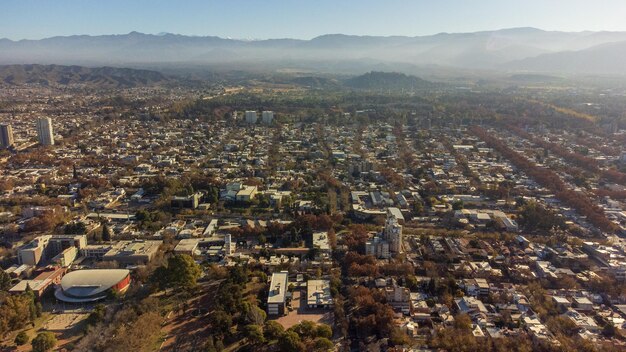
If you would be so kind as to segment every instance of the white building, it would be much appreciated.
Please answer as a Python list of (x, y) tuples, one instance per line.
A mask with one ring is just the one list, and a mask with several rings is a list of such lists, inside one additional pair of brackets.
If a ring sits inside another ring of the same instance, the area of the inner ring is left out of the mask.
[(274, 112), (272, 111), (263, 111), (262, 114), (262, 123), (265, 124), (269, 125), (273, 123), (274, 116)]
[(255, 111), (246, 111), (245, 114), (245, 119), (246, 123), (251, 124), (256, 124), (257, 122), (258, 117), (257, 116), (257, 112)]
[(277, 273), (273, 273), (272, 276), (268, 294), (267, 306), (267, 310), (268, 315), (273, 316), (281, 316), (285, 314), (286, 299), (288, 286), (288, 272), (282, 271)]
[(54, 138), (53, 133), (52, 120), (48, 117), (43, 118), (38, 118), (36, 122), (37, 130), (38, 133), (39, 143), (43, 145), (54, 145)]
[(401, 252), (402, 242), (402, 225), (400, 225), (397, 218), (392, 212), (388, 211), (387, 214), (387, 218), (385, 224), (384, 234), (384, 238), (389, 244), (389, 248), (390, 252), (396, 254)]

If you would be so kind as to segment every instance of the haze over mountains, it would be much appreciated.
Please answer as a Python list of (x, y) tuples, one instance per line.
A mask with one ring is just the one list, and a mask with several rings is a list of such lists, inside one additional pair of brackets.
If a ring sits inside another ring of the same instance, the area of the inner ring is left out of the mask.
[(123, 35), (51, 37), (46, 39), (13, 41), (0, 38), (0, 64), (60, 64), (64, 65), (153, 67), (157, 65), (177, 66), (193, 66), (206, 65), (234, 69), (256, 68), (263, 69), (297, 69), (352, 74), (372, 70), (392, 70), (412, 73), (417, 67), (437, 67), (442, 68), (592, 74), (626, 74), (626, 32), (552, 32), (531, 28), (517, 28), (492, 31), (412, 37), (395, 36), (391, 37), (355, 36), (336, 34), (325, 35), (308, 40), (278, 39), (251, 41), (219, 38), (210, 36), (200, 37), (169, 34), (152, 35), (133, 32)]

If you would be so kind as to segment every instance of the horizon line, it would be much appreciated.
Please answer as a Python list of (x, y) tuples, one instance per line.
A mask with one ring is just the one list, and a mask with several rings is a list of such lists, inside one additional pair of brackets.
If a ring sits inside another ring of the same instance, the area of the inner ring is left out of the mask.
[(617, 33), (626, 31), (606, 30), (587, 30), (575, 31), (553, 30), (548, 30), (536, 27), (528, 26), (510, 27), (497, 29), (462, 32), (439, 32), (430, 34), (418, 35), (404, 35), (400, 34), (386, 35), (364, 34), (330, 33), (320, 34), (307, 39), (288, 37), (262, 38), (248, 38), (224, 36), (205, 34), (201, 35), (195, 34), (183, 34), (164, 31), (156, 33), (146, 33), (135, 30), (125, 33), (91, 34), (82, 34), (54, 35), (35, 39), (31, 38), (14, 39), (6, 37), (0, 38), (0, 40), (8, 40), (13, 42), (32, 41), (36, 41), (57, 38), (65, 38), (86, 36), (91, 37), (116, 36), (124, 36), (134, 34), (138, 34), (150, 36), (164, 36), (168, 35), (201, 38), (218, 38), (227, 40), (246, 41), (290, 40), (308, 41), (325, 36), (339, 35), (357, 37), (376, 37), (385, 38), (398, 37), (415, 38), (442, 35), (471, 34), (516, 30), (532, 30), (544, 32), (575, 33)]

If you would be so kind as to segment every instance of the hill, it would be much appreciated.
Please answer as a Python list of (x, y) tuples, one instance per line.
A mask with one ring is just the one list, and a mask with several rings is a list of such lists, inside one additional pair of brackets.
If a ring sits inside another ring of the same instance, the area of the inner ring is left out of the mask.
[(395, 72), (379, 72), (374, 71), (355, 77), (348, 79), (343, 84), (349, 88), (367, 90), (393, 90), (397, 91), (402, 90), (409, 91), (433, 88), (437, 86), (433, 83), (417, 77)]
[(26, 84), (37, 84), (46, 86), (61, 85), (74, 85), (78, 84), (101, 88), (127, 88), (143, 86), (149, 86), (167, 83), (171, 81), (161, 73), (154, 71), (125, 68), (105, 67), (92, 68), (77, 66), (43, 65), (31, 64), (33, 65), (12, 65), (0, 66), (0, 84), (12, 86)]

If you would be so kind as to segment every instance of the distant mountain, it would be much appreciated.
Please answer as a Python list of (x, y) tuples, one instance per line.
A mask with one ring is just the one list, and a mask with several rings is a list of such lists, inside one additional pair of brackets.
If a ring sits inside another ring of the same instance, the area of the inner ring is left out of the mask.
[[(531, 68), (541, 71), (560, 70), (560, 66), (554, 63), (562, 54), (564, 59), (570, 56), (565, 52), (580, 52), (602, 48), (607, 62), (621, 60), (621, 50), (612, 44), (626, 41), (626, 32), (563, 32), (545, 31), (533, 28), (515, 28), (471, 33), (442, 33), (434, 35), (413, 37), (397, 36), (388, 37), (329, 34), (307, 40), (285, 39), (256, 40), (252, 41), (220, 38), (213, 36), (188, 36), (165, 33), (154, 35), (132, 32), (127, 34), (94, 36), (82, 35), (18, 41), (0, 39), (0, 64), (49, 64), (95, 66), (156, 67), (190, 67), (209, 66), (233, 70), (276, 70), (289, 69), (307, 71), (352, 74), (357, 72), (386, 70), (401, 71), (407, 73), (418, 72), (418, 67), (439, 67), (455, 69), (508, 70), (516, 71)], [(616, 73), (625, 73), (620, 66), (609, 65), (604, 69)], [(586, 73), (589, 68), (584, 65), (572, 64), (571, 69)], [(550, 59), (551, 55), (556, 55), (557, 59)]]
[(528, 58), (507, 64), (506, 67), (521, 70), (540, 72), (586, 73), (589, 74), (613, 74), (617, 73), (626, 75), (626, 41), (620, 41), (620, 42), (604, 44), (586, 49), (577, 51), (570, 51), (541, 55), (532, 58)]
[(344, 82), (345, 86), (355, 89), (370, 90), (403, 90), (408, 91), (432, 88), (436, 86), (435, 84), (417, 77), (395, 72), (377, 72), (374, 71), (349, 79)]
[(7, 85), (36, 84), (48, 86), (80, 84), (102, 88), (126, 88), (144, 86), (149, 86), (166, 83), (171, 81), (161, 73), (154, 71), (123, 68), (105, 67), (91, 68), (76, 66), (42, 65), (9, 65), (5, 66), (0, 66), (0, 85)]

